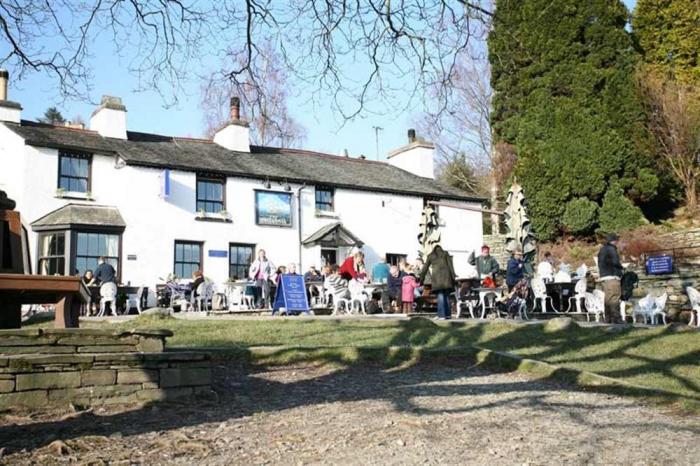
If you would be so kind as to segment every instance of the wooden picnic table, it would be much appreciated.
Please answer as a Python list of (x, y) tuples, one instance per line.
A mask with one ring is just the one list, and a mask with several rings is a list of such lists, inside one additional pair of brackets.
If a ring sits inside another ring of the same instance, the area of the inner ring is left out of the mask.
[(50, 303), (56, 305), (54, 328), (79, 328), (79, 313), (81, 304), (89, 302), (90, 293), (79, 277), (67, 276), (50, 276), (4, 273), (0, 275), (0, 328), (21, 328), (21, 304), (46, 304)]

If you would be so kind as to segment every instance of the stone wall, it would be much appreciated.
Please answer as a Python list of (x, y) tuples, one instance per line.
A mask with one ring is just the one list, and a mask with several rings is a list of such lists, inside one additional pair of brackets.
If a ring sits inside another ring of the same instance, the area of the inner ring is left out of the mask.
[[(505, 235), (500, 234), (496, 235), (483, 235), (484, 243), (490, 247), (490, 254), (497, 259), (502, 269), (505, 268), (510, 257), (510, 254), (506, 251), (505, 246), (506, 239)], [(476, 255), (480, 255), (480, 250), (476, 250)]]
[(168, 331), (144, 332), (115, 332), (87, 329), (0, 330), (0, 408), (16, 406), (40, 407), (48, 405), (74, 404), (83, 406), (156, 401), (212, 394), (210, 356), (202, 352), (163, 352), (164, 338), (173, 334)]
[(667, 310), (670, 320), (686, 322), (690, 319), (688, 300), (685, 288), (691, 286), (700, 289), (700, 269), (690, 270), (682, 270), (678, 273), (663, 275), (645, 275), (641, 268), (633, 270), (639, 275), (639, 282), (638, 287), (634, 292), (634, 298), (640, 298), (645, 296), (650, 293), (654, 296), (658, 296), (664, 293), (668, 293)]

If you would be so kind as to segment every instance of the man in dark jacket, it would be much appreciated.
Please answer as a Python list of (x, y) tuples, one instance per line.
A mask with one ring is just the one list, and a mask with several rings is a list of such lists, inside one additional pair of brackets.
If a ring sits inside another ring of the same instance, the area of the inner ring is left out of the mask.
[(449, 301), (449, 294), (455, 290), (455, 274), (453, 264), (452, 257), (438, 245), (433, 250), (428, 256), (424, 266), (421, 272), (419, 281), (423, 283), (430, 269), (432, 282), (431, 292), (437, 295), (438, 319), (445, 320), (451, 318), (451, 307)]
[(509, 291), (511, 291), (516, 284), (523, 278), (525, 274), (522, 250), (516, 249), (513, 253), (513, 257), (509, 260), (507, 265), (506, 282)]
[(598, 255), (598, 266), (600, 279), (603, 285), (605, 310), (605, 319), (607, 323), (623, 323), (620, 313), (620, 308), (621, 288), (620, 279), (623, 273), (623, 269), (617, 247), (619, 237), (615, 234), (609, 234), (606, 238), (606, 242), (601, 248)]
[(101, 285), (107, 283), (116, 283), (116, 272), (114, 268), (111, 264), (107, 263), (105, 257), (99, 257), (98, 260), (99, 264), (94, 273), (94, 279)]

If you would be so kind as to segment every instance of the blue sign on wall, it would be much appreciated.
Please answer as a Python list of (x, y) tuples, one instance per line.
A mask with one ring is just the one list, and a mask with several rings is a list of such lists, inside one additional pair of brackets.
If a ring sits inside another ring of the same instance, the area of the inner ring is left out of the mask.
[(667, 255), (661, 255), (659, 256), (653, 256), (648, 258), (646, 264), (648, 274), (654, 275), (669, 274), (673, 272), (673, 260), (671, 256)]
[(275, 300), (273, 307), (273, 314), (277, 313), (280, 308), (284, 307), (287, 313), (298, 312), (302, 312), (309, 313), (309, 306), (306, 291), (305, 283), (302, 275), (282, 275), (281, 280), (277, 288)]
[(227, 256), (227, 251), (225, 250), (209, 250), (208, 252), (208, 256), (211, 257), (217, 257), (226, 258)]
[(170, 169), (164, 169), (162, 173), (160, 178), (161, 184), (161, 192), (160, 194), (163, 199), (169, 199), (171, 192), (171, 188)]

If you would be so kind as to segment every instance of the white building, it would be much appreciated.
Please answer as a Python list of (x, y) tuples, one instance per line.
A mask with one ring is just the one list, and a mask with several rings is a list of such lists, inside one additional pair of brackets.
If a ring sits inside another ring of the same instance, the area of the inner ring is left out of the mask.
[[(416, 258), (418, 225), (424, 203), (429, 199), (478, 209), (483, 199), (436, 182), (433, 175), (433, 145), (412, 136), (407, 145), (390, 153), (387, 163), (313, 152), (249, 145), (248, 125), (239, 119), (237, 105), (232, 107), (232, 122), (217, 133), (213, 140), (181, 138), (127, 131), (127, 111), (119, 98), (105, 97), (90, 119), (90, 130), (46, 125), (20, 119), (21, 105), (5, 100), (0, 101), (0, 186), (16, 203), (26, 226), (34, 274), (68, 274), (96, 267), (97, 256), (104, 255), (117, 267), (121, 282), (152, 287), (171, 273), (189, 278), (193, 269), (200, 268), (206, 276), (220, 283), (233, 276), (244, 276), (257, 247), (266, 249), (270, 259), (279, 266), (294, 263), (302, 273), (311, 265), (321, 266), (324, 260), (340, 263), (353, 245), (363, 246), (369, 268), (382, 258), (392, 262), (403, 256)], [(465, 269), (467, 254), (482, 244), (481, 212), (441, 206), (442, 246), (454, 255), (457, 274)]]

